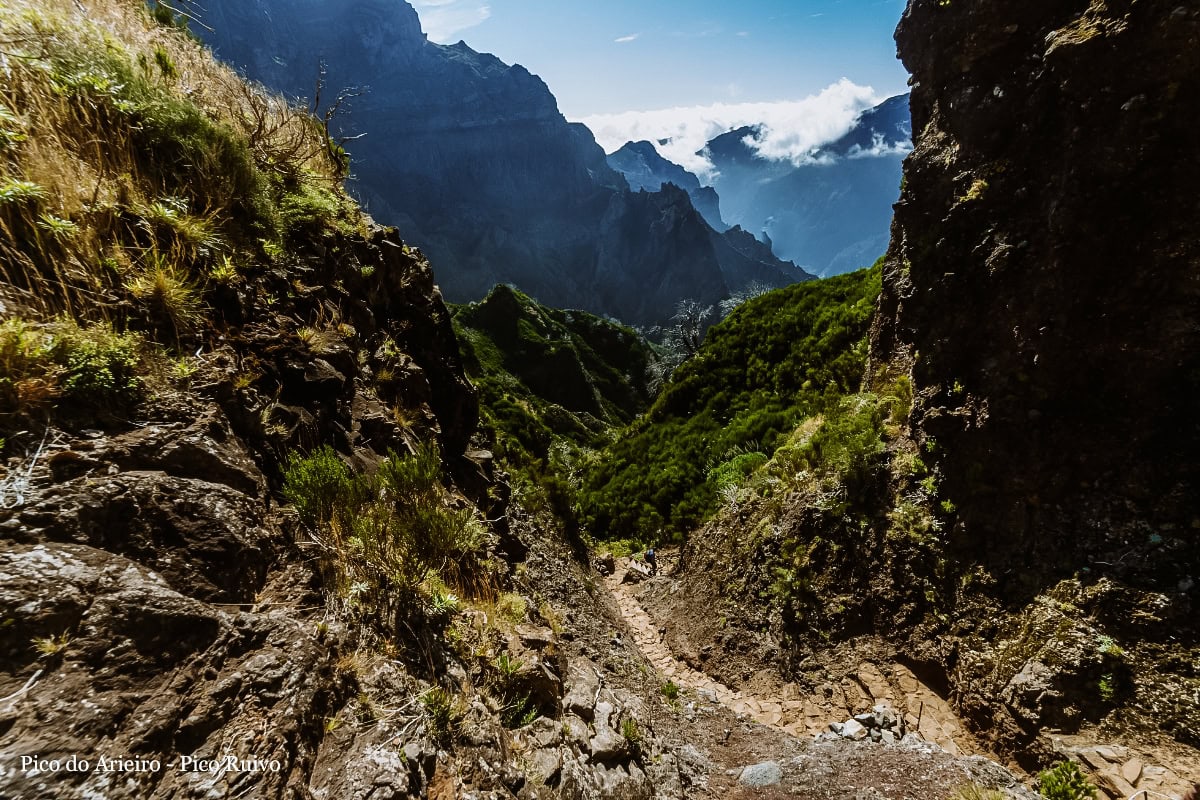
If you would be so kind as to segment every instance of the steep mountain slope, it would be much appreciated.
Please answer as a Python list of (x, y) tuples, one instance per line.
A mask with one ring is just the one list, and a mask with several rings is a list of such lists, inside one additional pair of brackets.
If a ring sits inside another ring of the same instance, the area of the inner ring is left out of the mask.
[(547, 308), (508, 286), (496, 286), (484, 301), (454, 308), (454, 320), (468, 374), (479, 389), (484, 417), (498, 432), (498, 454), (515, 466), (529, 465), (533, 461), (550, 462), (554, 444), (565, 442), (571, 447), (593, 447), (605, 441), (610, 428), (627, 423), (649, 404), (648, 367), (655, 357), (648, 344), (634, 331), (585, 312)]
[(718, 231), (725, 231), (728, 227), (720, 216), (719, 199), (713, 187), (702, 187), (697, 176), (678, 165), (663, 158), (657, 151), (653, 144), (647, 141), (627, 143), (606, 157), (608, 165), (623, 175), (633, 190), (658, 191), (664, 183), (672, 183), (688, 192), (693, 204), (711, 226)]
[(811, 687), (836, 664), (867, 649), (901, 658), (945, 690), (988, 743), (1032, 770), (1075, 757), (1108, 798), (1127, 798), (1137, 789), (1181, 793), (1200, 772), (1200, 741), (1191, 722), (1200, 681), (1197, 411), (1200, 204), (1194, 191), (1200, 166), (1185, 154), (1194, 132), (1190, 111), (1200, 99), (1200, 12), (1174, 3), (967, 3), (913, 0), (896, 34), (901, 54), (913, 74), (914, 153), (908, 159), (871, 340), (865, 393), (806, 422), (687, 545), (678, 590), (665, 595), (654, 610), (677, 652), (692, 653), (736, 686), (752, 677), (754, 664), (774, 658), (783, 677)]
[[(371, 88), (348, 103), (348, 115), (333, 120), (342, 135), (367, 134), (351, 144), (359, 192), (375, 217), (395, 225), (435, 261), (441, 286), (453, 301), (479, 300), (497, 283), (512, 282), (549, 305), (612, 315), (632, 324), (652, 324), (669, 319), (678, 300), (693, 296), (709, 304), (742, 287), (744, 269), (740, 259), (727, 263), (728, 247), (717, 253), (709, 226), (676, 195), (639, 197), (611, 167), (585, 127), (566, 123), (545, 83), (522, 68), (472, 50), (464, 43), (443, 47), (426, 41), (414, 9), (405, 2), (271, 2), (248, 4), (223, 0), (206, 4), (201, 17), (212, 30), (205, 33), (218, 55), (246, 69), (249, 76), (289, 95), (312, 96), (319, 61), (326, 64), (324, 107), (339, 87), (369, 84)], [(782, 286), (807, 276), (772, 256), (756, 270), (772, 286)]]
[(648, 542), (682, 535), (712, 514), (720, 492), (769, 458), (796, 423), (857, 388), (865, 361), (865, 338), (879, 285), (879, 268), (782, 289), (748, 300), (709, 332), (696, 354), (677, 369), (650, 409), (595, 458), (586, 474), (581, 497), (581, 515), (596, 538), (627, 538)]
[(748, 142), (759, 135), (754, 127), (744, 127), (711, 140), (703, 151), (715, 167), (712, 186), (720, 194), (723, 218), (752, 232), (766, 232), (778, 253), (819, 275), (839, 274), (872, 262), (886, 249), (888, 229), (900, 181), (902, 159), (911, 147), (911, 128), (908, 111), (908, 95), (895, 97), (863, 113), (849, 132), (836, 141), (821, 147), (800, 162), (764, 159)]

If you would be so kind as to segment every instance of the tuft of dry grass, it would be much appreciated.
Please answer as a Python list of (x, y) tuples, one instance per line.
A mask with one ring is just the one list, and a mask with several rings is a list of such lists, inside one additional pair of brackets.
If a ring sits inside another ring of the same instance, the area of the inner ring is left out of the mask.
[(127, 283), (126, 288), (133, 297), (143, 302), (156, 328), (160, 330), (170, 329), (177, 339), (196, 325), (202, 317), (203, 306), (198, 287), (185, 270), (178, 267), (165, 256), (151, 253), (148, 264)]

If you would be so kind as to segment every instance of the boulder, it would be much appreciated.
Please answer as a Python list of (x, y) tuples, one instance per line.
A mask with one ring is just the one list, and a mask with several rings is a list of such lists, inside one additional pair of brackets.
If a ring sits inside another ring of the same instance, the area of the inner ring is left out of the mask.
[(856, 720), (851, 719), (843, 723), (839, 732), (842, 737), (847, 739), (858, 740), (866, 739), (869, 734), (867, 728)]
[(629, 755), (629, 742), (622, 736), (606, 725), (597, 725), (596, 734), (589, 740), (589, 752), (594, 760), (603, 762), (623, 759)]
[(593, 711), (600, 688), (600, 680), (598, 670), (594, 662), (582, 657), (576, 657), (569, 660), (565, 684), (566, 692), (562, 701), (562, 707), (565, 712), (574, 714), (586, 721), (593, 720)]
[(772, 760), (743, 768), (739, 776), (738, 780), (742, 785), (759, 788), (777, 785), (781, 782), (783, 775), (780, 765)]

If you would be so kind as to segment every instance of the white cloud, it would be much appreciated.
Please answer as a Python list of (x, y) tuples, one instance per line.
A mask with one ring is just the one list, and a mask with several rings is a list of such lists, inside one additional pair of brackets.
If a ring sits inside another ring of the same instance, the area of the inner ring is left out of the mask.
[(458, 40), (457, 34), (464, 30), (477, 26), (491, 16), (490, 6), (473, 0), (413, 0), (413, 6), (417, 9), (423, 29), (431, 41), (443, 44), (453, 43)]
[(847, 152), (846, 157), (852, 159), (869, 158), (893, 155), (906, 155), (913, 150), (912, 141), (899, 141), (888, 143), (882, 133), (875, 133), (872, 138), (873, 139), (871, 147), (865, 149), (856, 144)]
[(857, 85), (844, 78), (817, 94), (797, 101), (734, 104), (722, 103), (699, 107), (682, 107), (650, 111), (587, 116), (579, 120), (589, 127), (606, 152), (612, 152), (628, 141), (650, 140), (662, 156), (689, 169), (704, 179), (711, 175), (714, 166), (704, 157), (696, 155), (712, 138), (742, 126), (763, 125), (761, 136), (746, 142), (762, 157), (779, 160), (789, 159), (796, 163), (810, 160), (814, 149), (838, 138), (848, 131), (859, 114), (884, 100), (872, 88)]
[(616, 43), (628, 43), (636, 40), (640, 37), (641, 33), (635, 33), (617, 38), (613, 41)]

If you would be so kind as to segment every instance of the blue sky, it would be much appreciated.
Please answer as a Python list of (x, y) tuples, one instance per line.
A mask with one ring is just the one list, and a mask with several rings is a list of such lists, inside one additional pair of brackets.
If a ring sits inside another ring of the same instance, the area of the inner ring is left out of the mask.
[(520, 63), (543, 78), (557, 97), (561, 111), (570, 119), (622, 112), (707, 105), (793, 101), (815, 95), (844, 78), (882, 98), (906, 91), (906, 73), (896, 58), (892, 34), (906, 3), (902, 0), (576, 0), (414, 0), (429, 38), (446, 44), (463, 38), (474, 49), (495, 54), (507, 63)]

